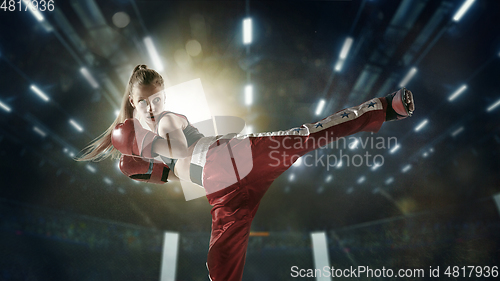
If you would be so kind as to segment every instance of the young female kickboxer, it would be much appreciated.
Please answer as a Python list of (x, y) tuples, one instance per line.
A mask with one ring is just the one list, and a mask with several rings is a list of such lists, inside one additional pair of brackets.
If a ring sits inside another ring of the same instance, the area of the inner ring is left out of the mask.
[[(192, 126), (184, 115), (164, 110), (165, 100), (163, 79), (160, 74), (144, 65), (137, 65), (133, 71), (123, 98), (120, 113), (112, 125), (99, 137), (89, 145), (78, 160), (101, 160), (110, 156), (120, 159), (120, 168), (123, 173), (133, 179), (153, 183), (166, 183), (167, 179), (190, 181), (203, 187), (209, 202), (212, 206), (212, 229), (207, 262), (209, 277), (214, 281), (236, 281), (242, 278), (251, 223), (257, 211), (261, 199), (274, 180), (291, 166), (298, 157), (338, 139), (362, 131), (378, 132), (384, 121), (403, 119), (412, 115), (415, 108), (412, 93), (404, 88), (381, 98), (374, 98), (355, 107), (344, 109), (317, 122), (305, 124), (299, 127), (283, 131), (242, 135), (238, 134), (204, 137), (196, 128)], [(149, 128), (143, 128), (138, 119), (142, 119)]]

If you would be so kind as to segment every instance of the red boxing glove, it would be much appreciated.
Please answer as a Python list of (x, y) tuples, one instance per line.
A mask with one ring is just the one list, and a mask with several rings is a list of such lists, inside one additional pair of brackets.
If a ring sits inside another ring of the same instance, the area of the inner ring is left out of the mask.
[(119, 167), (123, 174), (124, 174), (130, 178), (139, 181), (158, 184), (162, 184), (166, 183), (170, 169), (167, 165), (153, 159), (145, 159), (138, 157), (122, 155), (119, 163)]
[(148, 130), (143, 128), (139, 121), (134, 118), (126, 120), (122, 123), (117, 124), (113, 130), (111, 136), (112, 145), (124, 155), (135, 156), (139, 156), (144, 158), (151, 159), (155, 157), (153, 154), (153, 143), (159, 136)]

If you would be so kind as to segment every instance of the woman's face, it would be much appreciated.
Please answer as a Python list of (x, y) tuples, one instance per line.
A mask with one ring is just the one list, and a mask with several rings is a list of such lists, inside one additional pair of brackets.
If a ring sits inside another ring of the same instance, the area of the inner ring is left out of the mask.
[(132, 94), (129, 98), (132, 105), (136, 110), (137, 117), (143, 119), (147, 123), (151, 125), (155, 125), (155, 118), (163, 111), (164, 101), (164, 94), (162, 86), (152, 85), (143, 85), (141, 86), (134, 86), (132, 90)]

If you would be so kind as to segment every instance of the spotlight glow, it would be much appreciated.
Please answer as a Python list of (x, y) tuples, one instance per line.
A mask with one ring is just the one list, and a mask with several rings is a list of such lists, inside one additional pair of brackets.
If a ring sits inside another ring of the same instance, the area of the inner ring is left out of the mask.
[(453, 17), (453, 21), (458, 22), (462, 17), (468, 10), (472, 4), (473, 4), (475, 0), (466, 0), (455, 14)]
[(377, 163), (375, 163), (371, 169), (373, 170), (371, 171), (374, 171), (378, 169), (378, 168), (382, 166), (381, 164)]
[(394, 183), (394, 179), (395, 178), (392, 177), (388, 178), (385, 182), (386, 185), (388, 185), (392, 183), (393, 181)]
[(360, 140), (356, 139), (351, 143), (349, 144), (349, 148), (352, 150), (357, 149), (359, 142), (359, 141)]
[(465, 85), (463, 85), (451, 95), (448, 99), (450, 102), (457, 98), (459, 95), (467, 89), (467, 85), (463, 84)]
[(30, 87), (32, 91), (45, 101), (48, 102), (50, 100), (48, 96), (44, 93), (37, 87), (35, 85), (31, 85), (31, 87)]
[(289, 181), (291, 182), (295, 179), (295, 175), (292, 173), (289, 177)]
[(489, 112), (493, 111), (496, 107), (500, 106), (500, 100), (496, 101), (495, 103), (488, 107), (486, 111)]
[(77, 123), (72, 119), (70, 119), (69, 122), (74, 128), (80, 132), (83, 132), (83, 128)]
[(248, 19), (244, 19), (243, 24), (243, 43), (246, 44), (250, 44), (252, 41), (252, 22), (251, 18), (246, 18)]
[(400, 148), (400, 145), (398, 144), (390, 150), (391, 155), (392, 154)]
[(328, 183), (332, 181), (333, 177), (332, 175), (328, 175), (325, 180), (326, 183)]
[(154, 44), (151, 37), (148, 36), (143, 39), (144, 43), (155, 68), (156, 71), (160, 72), (164, 70), (164, 67), (161, 61), (160, 57)]
[(86, 166), (87, 170), (93, 173), (97, 172), (96, 171), (96, 170), (92, 165), (91, 167), (88, 163)]
[(412, 67), (405, 77), (403, 79), (399, 84), (400, 87), (405, 87), (414, 76), (416, 73), (418, 68)]
[(245, 103), (248, 107), (249, 106), (253, 104), (253, 86), (251, 85), (247, 85), (245, 88)]
[(114, 182), (112, 180), (107, 177), (104, 177), (103, 180), (106, 184), (110, 185)]
[(86, 79), (92, 87), (92, 88), (96, 89), (100, 86), (99, 85), (92, 75), (90, 73), (87, 68), (83, 67), (79, 70)]
[(428, 121), (426, 118), (425, 120), (420, 123), (415, 129), (415, 132), (417, 132), (427, 125)]
[(461, 133), (464, 129), (463, 125), (462, 127), (459, 128), (452, 132), (451, 136), (454, 137)]
[(5, 104), (1, 102), (0, 103), (0, 109), (1, 107), (4, 111), (8, 112), (11, 112), (11, 108)]
[(38, 9), (34, 9), (36, 8), (32, 5), (30, 0), (21, 0), (26, 4), (24, 5), (28, 6), (27, 8), (37, 20), (39, 22), (45, 21), (43, 16), (39, 11)]
[(343, 66), (344, 62), (345, 61), (341, 59), (339, 60), (338, 60), (335, 66), (335, 70), (336, 72), (340, 72)]
[(339, 56), (340, 59), (345, 60), (351, 47), (353, 42), (353, 38), (351, 37), (347, 37), (344, 42), (342, 49)]
[(367, 177), (364, 176), (360, 177), (357, 181), (358, 184), (362, 184), (366, 179), (366, 178)]
[(315, 112), (316, 115), (320, 115), (323, 110), (326, 103), (325, 99), (321, 99), (319, 102)]
[(412, 166), (408, 164), (409, 165), (406, 165), (402, 170), (401, 169), (402, 173), (406, 173), (408, 171), (412, 168)]
[(33, 130), (41, 136), (44, 137), (46, 137), (47, 134), (42, 130), (36, 126), (35, 127), (34, 125)]

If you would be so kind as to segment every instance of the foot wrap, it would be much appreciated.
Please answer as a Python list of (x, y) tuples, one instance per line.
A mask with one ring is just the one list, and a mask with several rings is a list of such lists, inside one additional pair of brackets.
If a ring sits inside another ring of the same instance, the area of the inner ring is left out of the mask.
[(399, 120), (412, 116), (413, 112), (409, 106), (414, 103), (413, 101), (413, 97), (412, 93), (405, 88), (403, 88), (391, 94), (390, 94), (385, 97), (388, 105), (386, 113), (386, 121)]

